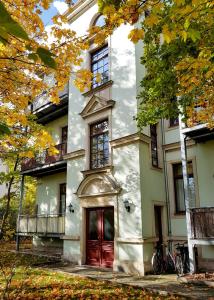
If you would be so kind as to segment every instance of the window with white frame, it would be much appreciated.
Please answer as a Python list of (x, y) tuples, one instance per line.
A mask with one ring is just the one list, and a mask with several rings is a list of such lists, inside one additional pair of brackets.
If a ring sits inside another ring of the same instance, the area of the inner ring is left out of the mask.
[[(105, 46), (91, 53), (91, 71), (93, 74), (92, 85), (92, 89), (93, 89), (103, 84), (109, 80), (109, 56), (108, 45), (105, 45)], [(102, 77), (101, 78), (101, 81), (98, 80), (98, 76)]]
[[(180, 214), (185, 213), (185, 206), (184, 189), (183, 178), (182, 167), (182, 163), (175, 163), (177, 164), (173, 164), (173, 171), (174, 187), (175, 207), (175, 212), (176, 214)], [(189, 185), (190, 199), (190, 203), (195, 203), (195, 184), (193, 172), (193, 167), (192, 162), (188, 162), (188, 171)]]

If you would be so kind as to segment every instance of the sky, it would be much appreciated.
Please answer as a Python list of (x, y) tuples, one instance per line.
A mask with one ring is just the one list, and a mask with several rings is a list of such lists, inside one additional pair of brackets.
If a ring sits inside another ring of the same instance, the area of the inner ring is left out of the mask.
[(68, 6), (64, 1), (65, 0), (55, 0), (51, 6), (48, 10), (43, 10), (41, 17), (45, 26), (53, 24), (52, 23), (51, 18), (55, 15), (59, 13), (60, 14), (62, 14), (67, 10)]

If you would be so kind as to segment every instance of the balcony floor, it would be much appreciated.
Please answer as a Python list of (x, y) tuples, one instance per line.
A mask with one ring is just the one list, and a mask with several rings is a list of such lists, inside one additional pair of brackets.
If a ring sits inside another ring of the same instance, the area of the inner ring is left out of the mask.
[(40, 177), (57, 173), (63, 172), (67, 170), (67, 162), (63, 160), (61, 161), (55, 162), (51, 164), (47, 164), (37, 167), (23, 171), (20, 173), (23, 175), (35, 177)]

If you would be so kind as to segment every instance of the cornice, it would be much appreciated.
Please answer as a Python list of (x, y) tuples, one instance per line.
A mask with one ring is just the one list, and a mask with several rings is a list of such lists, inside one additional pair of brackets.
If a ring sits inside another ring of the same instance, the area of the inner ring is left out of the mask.
[(69, 8), (64, 14), (65, 18), (66, 16), (68, 20), (71, 24), (74, 21), (82, 14), (86, 11), (97, 2), (94, 0), (79, 0), (77, 3), (69, 7)]
[(143, 143), (150, 144), (151, 140), (152, 139), (148, 136), (144, 134), (140, 133), (136, 133), (134, 134), (130, 134), (132, 135), (125, 136), (121, 138), (115, 139), (111, 141), (110, 142), (111, 147), (114, 148), (121, 147), (128, 144), (143, 142)]
[[(167, 151), (180, 150), (180, 141), (178, 142), (168, 144), (162, 145), (163, 150)], [(192, 140), (188, 140), (186, 144), (188, 146), (186, 147), (191, 147), (195, 145), (196, 143)]]
[(85, 97), (86, 97), (90, 96), (96, 93), (97, 92), (99, 92), (104, 89), (113, 85), (114, 82), (111, 80), (108, 81), (97, 87), (88, 91), (83, 93), (82, 95)]
[(85, 177), (92, 174), (107, 173), (108, 173), (112, 172), (113, 168), (114, 167), (110, 165), (108, 166), (107, 166), (100, 168), (93, 169), (81, 171), (81, 172), (84, 176)]
[(63, 156), (63, 159), (66, 160), (76, 159), (80, 157), (85, 156), (85, 150), (83, 149), (82, 149), (68, 153)]

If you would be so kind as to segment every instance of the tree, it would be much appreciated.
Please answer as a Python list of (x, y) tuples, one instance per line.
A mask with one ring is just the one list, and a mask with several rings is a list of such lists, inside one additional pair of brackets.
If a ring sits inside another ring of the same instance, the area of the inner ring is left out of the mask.
[(5, 180), (7, 180), (8, 186), (6, 201), (6, 207), (1, 224), (1, 235), (3, 236), (5, 230), (5, 226), (9, 213), (11, 201), (11, 192), (16, 181), (17, 176), (19, 176), (22, 159), (26, 157), (31, 157), (47, 148), (50, 153), (55, 153), (54, 142), (48, 132), (42, 126), (37, 124), (35, 116), (30, 109), (30, 105), (36, 98), (41, 96), (45, 92), (51, 101), (56, 104), (60, 102), (59, 92), (62, 91), (69, 80), (71, 73), (76, 85), (82, 90), (90, 86), (91, 78), (91, 72), (81, 69), (74, 71), (74, 68), (82, 64), (81, 52), (89, 46), (84, 37), (78, 37), (75, 32), (65, 26), (66, 18), (62, 16), (54, 16), (53, 23), (48, 34), (40, 17), (42, 9), (48, 9), (53, 0), (0, 0), (0, 139), (1, 159), (5, 163), (10, 165), (9, 174), (5, 173)]
[(214, 20), (213, 16), (214, 12), (214, 2), (205, 0), (194, 0), (190, 1), (180, 0), (160, 1), (146, 0), (141, 1), (137, 0), (118, 1), (104, 0), (99, 0), (100, 10), (106, 17), (109, 33), (123, 23), (136, 24), (135, 28), (130, 31), (129, 38), (135, 43), (142, 39), (144, 43), (144, 51), (141, 62), (145, 65), (147, 72), (141, 83), (142, 91), (139, 95), (141, 102), (137, 119), (138, 125), (141, 129), (144, 125), (156, 123), (158, 119), (173, 117), (181, 110), (189, 126), (199, 123), (208, 123), (209, 127), (214, 127), (214, 58), (214, 53), (213, 49), (214, 41)]

